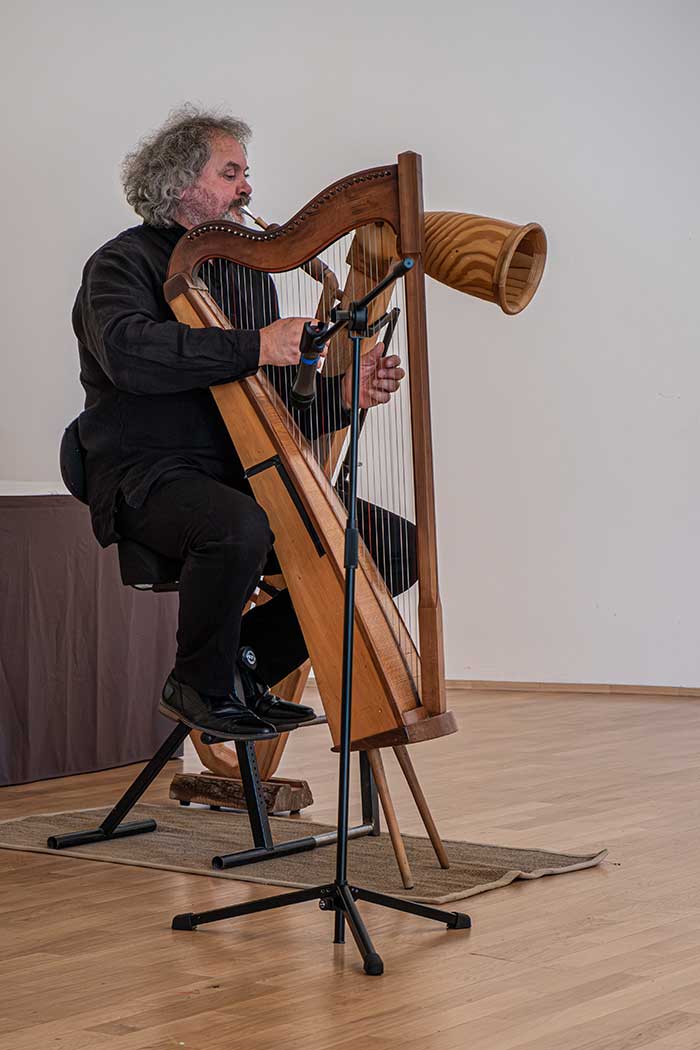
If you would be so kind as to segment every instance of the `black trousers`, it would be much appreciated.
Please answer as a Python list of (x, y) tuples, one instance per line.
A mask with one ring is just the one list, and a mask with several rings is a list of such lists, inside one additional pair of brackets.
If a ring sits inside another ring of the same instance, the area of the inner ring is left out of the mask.
[[(120, 500), (116, 522), (118, 533), (183, 564), (179, 584), (179, 614), (174, 677), (204, 693), (225, 696), (232, 688), (236, 654), (241, 645), (248, 645), (256, 652), (260, 674), (269, 685), (282, 679), (307, 659), (308, 651), (287, 590), (243, 616), (243, 610), (264, 569), (275, 571), (272, 533), (265, 512), (250, 495), (194, 471), (182, 478), (163, 480), (152, 489), (142, 507), (134, 508)], [(397, 515), (360, 500), (358, 519), (361, 534), (393, 594), (405, 590), (415, 579), (415, 527)]]

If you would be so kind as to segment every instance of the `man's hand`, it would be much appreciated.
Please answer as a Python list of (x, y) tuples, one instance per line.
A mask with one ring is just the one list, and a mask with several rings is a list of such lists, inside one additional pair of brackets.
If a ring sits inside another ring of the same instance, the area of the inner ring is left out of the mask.
[[(382, 359), (384, 344), (380, 341), (366, 354), (361, 358), (360, 375), (360, 409), (367, 409), (379, 404), (387, 403), (394, 392), (398, 389), (400, 381), (405, 377), (405, 372), (400, 366), (400, 358), (394, 354)], [(352, 367), (343, 375), (342, 388), (342, 400), (345, 408), (350, 408), (352, 397)]]
[[(304, 325), (307, 321), (316, 322), (315, 318), (296, 317), (280, 319), (260, 330), (260, 351), (259, 362), (260, 366), (265, 365), (284, 366), (298, 364), (300, 359), (300, 343)], [(321, 356), (326, 356), (326, 348)]]

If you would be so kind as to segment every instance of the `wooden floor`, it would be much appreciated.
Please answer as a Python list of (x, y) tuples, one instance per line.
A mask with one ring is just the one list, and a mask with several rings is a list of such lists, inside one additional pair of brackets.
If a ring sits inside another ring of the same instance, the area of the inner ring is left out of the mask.
[[(380, 979), (363, 975), (354, 945), (332, 946), (331, 919), (312, 904), (180, 932), (168, 928), (172, 914), (251, 899), (269, 892), (262, 886), (0, 849), (0, 1047), (4, 1050), (173, 1050), (319, 1050), (361, 1047), (370, 1050), (687, 1050), (700, 1047), (700, 702), (691, 699), (601, 695), (486, 693), (450, 692), (461, 733), (411, 749), (443, 835), (502, 844), (591, 851), (607, 845), (610, 858), (601, 868), (512, 885), (463, 902), (475, 925), (470, 932), (449, 932), (426, 921), (366, 905), (361, 909), (387, 969)], [(135, 774), (132, 768), (0, 790), (0, 817), (109, 803)], [(325, 726), (301, 733), (288, 750), (283, 773), (307, 775), (317, 800), (308, 816), (334, 822), (336, 758), (328, 752)], [(421, 829), (391, 754), (385, 760), (405, 831)], [(165, 800), (169, 779), (182, 763), (172, 762), (147, 797)]]

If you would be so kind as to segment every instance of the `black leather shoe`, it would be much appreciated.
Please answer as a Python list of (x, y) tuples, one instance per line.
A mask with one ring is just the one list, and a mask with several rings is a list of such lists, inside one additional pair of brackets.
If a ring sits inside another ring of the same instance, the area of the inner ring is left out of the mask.
[(159, 709), (166, 716), (222, 740), (271, 740), (279, 734), (275, 726), (259, 717), (235, 696), (217, 698), (201, 694), (192, 687), (175, 679), (171, 673), (163, 688)]
[(317, 715), (311, 707), (289, 702), (275, 696), (269, 689), (257, 671), (257, 661), (254, 651), (247, 645), (239, 650), (237, 658), (237, 684), (239, 695), (243, 697), (248, 708), (261, 718), (275, 726), (277, 730), (287, 732), (315, 719)]

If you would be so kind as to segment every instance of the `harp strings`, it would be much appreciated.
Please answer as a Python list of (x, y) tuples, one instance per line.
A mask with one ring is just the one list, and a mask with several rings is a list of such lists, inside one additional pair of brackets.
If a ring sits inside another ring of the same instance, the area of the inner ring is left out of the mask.
[[(361, 476), (360, 496), (391, 511), (395, 518), (381, 517), (374, 519), (372, 550), (378, 552), (379, 568), (383, 577), (409, 574), (415, 561), (415, 509), (413, 495), (410, 396), (410, 373), (407, 349), (405, 299), (403, 281), (394, 286), (387, 310), (398, 307), (400, 321), (396, 326), (388, 353), (398, 355), (407, 375), (388, 403), (373, 408), (366, 416), (361, 439), (361, 458), (367, 469)], [(420, 675), (420, 666), (414, 646), (419, 647), (418, 620), (418, 590), (416, 586), (403, 586), (394, 579), (394, 589), (399, 591), (394, 600), (398, 616), (394, 634), (405, 643), (401, 646), (414, 678), (418, 683)], [(386, 274), (386, 254), (383, 250), (380, 227), (373, 226), (368, 229), (369, 283), (373, 286)], [(414, 645), (406, 644), (406, 631)]]
[[(368, 570), (380, 573), (394, 597), (384, 603), (387, 618), (420, 695), (420, 676), (418, 614), (418, 588), (415, 582), (416, 544), (410, 405), (410, 374), (406, 329), (405, 290), (402, 280), (394, 286), (386, 311), (398, 306), (400, 313), (388, 354), (397, 354), (407, 375), (386, 404), (376, 405), (365, 413), (359, 439), (358, 516), (362, 537), (361, 560)], [(322, 285), (300, 268), (270, 275), (217, 258), (203, 264), (198, 274), (235, 328), (262, 328), (280, 317), (315, 316), (323, 290)], [(331, 419), (343, 419), (340, 376), (327, 378), (322, 371), (319, 384), (326, 396), (317, 396), (305, 418), (291, 409), (288, 422), (290, 432), (300, 446), (313, 448), (345, 506), (348, 498), (345, 462), (349, 440), (347, 433), (341, 443), (335, 435), (325, 433)], [(380, 228), (376, 224), (362, 231), (366, 272), (363, 282), (347, 262), (354, 234), (341, 238), (319, 254), (350, 299), (357, 299), (386, 275), (386, 257)], [(282, 400), (289, 406), (296, 367), (265, 369)], [(332, 448), (335, 462), (327, 460)]]

